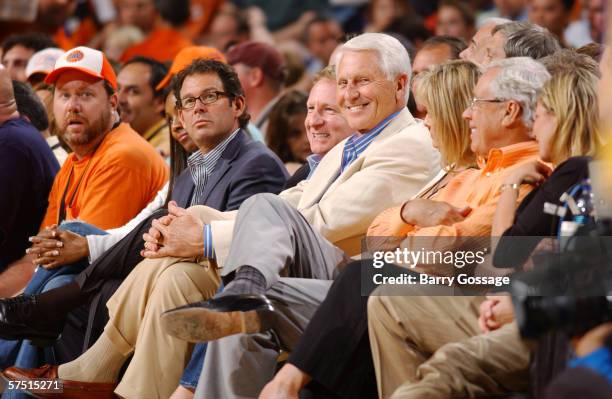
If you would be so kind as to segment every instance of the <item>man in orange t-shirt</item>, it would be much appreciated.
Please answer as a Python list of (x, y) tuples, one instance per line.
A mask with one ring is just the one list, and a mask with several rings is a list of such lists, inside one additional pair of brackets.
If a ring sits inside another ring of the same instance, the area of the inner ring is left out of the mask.
[(120, 123), (117, 113), (116, 76), (102, 52), (85, 47), (78, 47), (69, 51), (57, 61), (55, 68), (46, 79), (46, 83), (55, 84), (53, 110), (62, 137), (73, 151), (57, 175), (49, 196), (49, 206), (41, 227), (59, 223), (65, 220), (79, 219), (103, 229), (118, 227), (126, 223), (151, 201), (168, 178), (168, 170), (163, 160), (151, 146), (126, 124)]

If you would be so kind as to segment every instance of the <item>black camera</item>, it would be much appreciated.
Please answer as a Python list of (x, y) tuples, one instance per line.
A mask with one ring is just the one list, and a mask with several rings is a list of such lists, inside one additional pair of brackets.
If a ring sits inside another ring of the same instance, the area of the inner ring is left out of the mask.
[(588, 235), (571, 237), (572, 241), (571, 250), (554, 253), (541, 254), (533, 258), (534, 267), (532, 271), (515, 274), (512, 279), (510, 287), (514, 305), (516, 318), (521, 334), (525, 338), (535, 339), (550, 331), (557, 330), (565, 332), (570, 336), (578, 336), (598, 325), (612, 320), (612, 258), (610, 254), (612, 247), (612, 236), (603, 236)]

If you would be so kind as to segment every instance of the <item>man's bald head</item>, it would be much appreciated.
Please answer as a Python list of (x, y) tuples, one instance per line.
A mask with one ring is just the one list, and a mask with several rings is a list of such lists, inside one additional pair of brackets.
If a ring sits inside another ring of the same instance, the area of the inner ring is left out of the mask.
[(0, 123), (4, 123), (6, 120), (14, 118), (19, 116), (14, 96), (12, 81), (8, 70), (4, 66), (0, 66)]

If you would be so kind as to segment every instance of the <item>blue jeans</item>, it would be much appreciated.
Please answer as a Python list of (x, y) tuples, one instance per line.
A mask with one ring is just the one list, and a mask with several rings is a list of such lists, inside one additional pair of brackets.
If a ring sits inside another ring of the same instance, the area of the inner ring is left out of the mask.
[[(38, 367), (43, 363), (56, 364), (52, 347), (39, 348), (31, 344), (30, 340), (0, 340), (0, 367), (4, 369), (13, 365), (24, 368), (31, 368)], [(86, 258), (72, 264), (63, 266), (52, 270), (47, 270), (41, 267), (37, 268), (34, 275), (24, 290), (24, 294), (38, 294), (67, 284), (73, 281), (76, 275), (89, 265)], [(59, 229), (70, 231), (83, 236), (88, 235), (102, 235), (108, 233), (96, 227), (82, 222), (64, 222)], [(7, 391), (2, 395), (2, 399), (19, 399), (29, 397), (19, 391)]]

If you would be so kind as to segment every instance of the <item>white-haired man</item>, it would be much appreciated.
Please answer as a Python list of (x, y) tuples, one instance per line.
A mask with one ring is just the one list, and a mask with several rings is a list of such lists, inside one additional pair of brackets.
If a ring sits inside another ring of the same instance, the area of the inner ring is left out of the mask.
[(467, 48), (460, 53), (460, 58), (466, 60), (470, 61), (478, 65), (484, 64), (487, 53), (487, 49), (492, 39), (492, 32), (495, 27), (512, 21), (502, 18), (490, 18), (481, 26), (472, 38)]
[[(397, 399), (430, 397), (435, 398), (464, 396), (469, 397), (506, 394), (512, 390), (525, 388), (528, 380), (525, 375), (529, 362), (529, 352), (522, 342), (515, 324), (509, 324), (488, 334), (480, 335), (478, 308), (484, 297), (478, 296), (423, 296), (416, 293), (410, 296), (385, 296), (387, 287), (380, 287), (370, 296), (368, 304), (368, 327), (380, 397)], [(518, 190), (520, 199), (533, 188), (526, 184), (508, 187), (503, 184), (504, 178), (521, 163), (537, 157), (536, 147), (529, 135), (535, 107), (535, 94), (550, 76), (543, 66), (530, 58), (520, 57), (498, 61), (489, 65), (475, 87), (473, 104), (463, 113), (471, 128), (471, 149), (488, 164), (495, 164), (495, 170), (484, 173), (471, 183), (472, 188), (465, 193), (475, 199), (485, 191), (494, 193), (488, 200), (482, 201), (462, 223), (480, 224), (482, 228), (478, 236), (490, 236), (493, 216), (501, 191), (507, 189)], [(416, 234), (433, 234), (430, 227), (418, 229)], [(404, 220), (410, 220), (408, 207), (403, 207)], [(448, 232), (450, 228), (444, 227), (440, 231)]]
[[(286, 348), (291, 347), (325, 295), (337, 271), (336, 267), (346, 256), (358, 254), (360, 241), (373, 218), (386, 207), (380, 204), (397, 205), (404, 198), (415, 194), (425, 175), (431, 178), (438, 156), (429, 149), (428, 141), (405, 107), (409, 91), (410, 64), (407, 53), (395, 39), (383, 34), (364, 34), (346, 43), (337, 59), (337, 102), (349, 125), (356, 133), (333, 148), (321, 161), (308, 180), (278, 196), (256, 196), (242, 206), (235, 221), (212, 221), (212, 232), (199, 247), (210, 254), (210, 238), (223, 277), (229, 282), (222, 293), (212, 300), (169, 312), (161, 320), (172, 334), (191, 340), (214, 340), (222, 336), (242, 332), (254, 333), (273, 327)], [(234, 336), (210, 343), (196, 397), (255, 397), (273, 374), (279, 348), (272, 333)], [(276, 308), (273, 318), (287, 322), (272, 323), (259, 319), (257, 310)], [(245, 329), (235, 322), (248, 316), (254, 323)], [(417, 154), (420, 147), (428, 154)], [(404, 176), (395, 174), (401, 168)], [(416, 178), (418, 184), (408, 183)], [(406, 188), (398, 190), (398, 183)], [(205, 330), (213, 334), (201, 335)]]
[[(232, 297), (244, 310), (245, 294), (280, 288), (293, 297), (282, 297), (291, 303), (300, 302), (298, 329), (303, 327), (328, 288), (336, 266), (344, 257), (343, 249), (352, 255), (360, 252), (360, 241), (373, 218), (382, 210), (418, 192), (439, 170), (439, 157), (424, 126), (416, 122), (406, 108), (411, 70), (408, 54), (397, 40), (385, 34), (365, 34), (346, 43), (337, 73), (339, 106), (354, 134), (328, 152), (305, 181), (279, 195), (254, 196), (235, 213), (223, 213), (207, 207), (192, 207), (188, 210), (170, 206), (170, 215), (155, 222), (146, 239), (144, 255), (150, 258), (138, 264), (123, 283), (122, 293), (135, 300), (121, 302), (121, 306), (145, 306), (152, 287), (156, 290), (173, 289), (164, 279), (164, 271), (195, 265), (185, 260), (197, 258), (202, 265), (202, 273), (216, 272), (215, 266), (219, 267), (218, 274), (228, 282), (235, 275), (233, 281), (225, 286), (224, 296), (212, 303), (232, 303)], [(208, 388), (219, 390), (205, 397), (230, 398), (236, 389), (249, 390), (248, 396), (255, 396), (272, 373), (262, 364), (270, 364), (270, 351), (262, 351), (257, 358), (267, 363), (240, 364), (247, 377), (239, 378), (240, 388), (229, 380), (231, 373), (237, 371), (236, 354), (229, 354), (226, 363), (215, 363), (214, 368), (228, 378)], [(133, 346), (130, 342), (124, 349), (106, 344), (106, 352), (95, 368), (119, 370)], [(179, 381), (175, 371), (184, 366), (185, 353), (164, 360), (163, 368), (173, 371), (163, 375), (163, 385), (174, 389)], [(181, 297), (184, 305), (212, 294), (186, 289)], [(161, 334), (154, 334), (157, 347), (168, 347), (176, 338)], [(151, 375), (144, 373), (139, 378), (139, 390), (151, 384)], [(270, 301), (261, 295), (245, 305), (267, 305)], [(116, 381), (95, 375), (86, 382), (111, 383)], [(228, 333), (234, 326), (215, 322), (221, 332)], [(156, 395), (169, 397), (173, 390), (158, 389)], [(286, 268), (287, 259), (296, 259), (299, 251), (299, 262), (293, 262), (294, 267)], [(308, 278), (280, 280), (279, 272), (286, 276)], [(144, 322), (140, 320), (121, 320), (138, 325)], [(272, 338), (267, 334), (262, 339), (272, 343)], [(148, 327), (158, 331), (159, 322)], [(144, 397), (125, 394), (121, 392), (124, 397)], [(109, 303), (119, 303), (114, 296)]]

